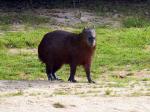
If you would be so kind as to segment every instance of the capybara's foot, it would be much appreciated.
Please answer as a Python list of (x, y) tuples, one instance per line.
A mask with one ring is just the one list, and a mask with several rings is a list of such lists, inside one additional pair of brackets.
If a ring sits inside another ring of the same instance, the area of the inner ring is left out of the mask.
[(48, 81), (52, 81), (53, 79), (48, 77)]
[(92, 80), (88, 80), (89, 83), (96, 83), (96, 82)]
[(77, 81), (75, 80), (70, 80), (70, 82), (77, 83)]
[(50, 73), (48, 76), (48, 80), (51, 81), (54, 79), (52, 77)]
[(69, 78), (68, 81), (75, 83), (78, 82), (74, 79)]
[(58, 77), (54, 80), (60, 81), (64, 81), (60, 78)]

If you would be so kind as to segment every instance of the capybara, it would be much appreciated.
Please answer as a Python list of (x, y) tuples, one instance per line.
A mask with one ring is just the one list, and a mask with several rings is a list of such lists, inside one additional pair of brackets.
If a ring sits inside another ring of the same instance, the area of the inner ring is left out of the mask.
[(90, 74), (90, 70), (93, 53), (94, 53), (96, 45), (96, 34), (94, 29), (88, 28), (84, 28), (82, 32), (78, 34), (60, 30), (58, 30), (45, 34), (41, 42), (38, 47), (38, 54), (39, 58), (46, 66), (46, 71), (48, 78), (48, 80), (59, 80), (55, 73), (63, 64), (69, 64), (70, 66), (70, 76), (68, 80), (68, 81), (72, 82), (76, 82), (75, 78), (74, 78), (77, 66), (80, 65), (81, 65), (84, 67), (89, 84), (90, 83), (94, 83), (94, 81), (92, 81)]

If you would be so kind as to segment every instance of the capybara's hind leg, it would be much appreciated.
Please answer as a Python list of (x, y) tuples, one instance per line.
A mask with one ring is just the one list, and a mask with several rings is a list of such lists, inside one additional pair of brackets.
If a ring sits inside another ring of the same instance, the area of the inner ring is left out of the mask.
[(50, 66), (46, 65), (46, 71), (48, 79), (49, 80), (53, 80), (52, 75), (52, 71)]
[(60, 70), (61, 65), (54, 65), (52, 69), (52, 75), (55, 81), (56, 80), (63, 80), (61, 79), (56, 75), (56, 72), (59, 68)]
[(74, 77), (76, 72), (76, 65), (70, 65), (70, 76), (68, 80), (68, 81), (73, 82), (77, 82)]

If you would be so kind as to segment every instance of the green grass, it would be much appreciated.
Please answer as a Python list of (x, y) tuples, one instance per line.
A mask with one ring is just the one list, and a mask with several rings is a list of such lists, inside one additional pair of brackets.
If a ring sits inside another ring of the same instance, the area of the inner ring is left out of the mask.
[(111, 95), (112, 91), (111, 89), (107, 89), (106, 91), (105, 89), (105, 95)]
[(42, 38), (46, 31), (47, 32), (52, 31), (49, 29), (38, 29), (36, 30), (31, 31), (19, 32), (6, 32), (4, 36), (3, 37), (5, 40), (5, 46), (8, 48), (26, 48), (24, 47), (29, 48), (36, 48), (39, 43), (40, 42)]
[(123, 26), (127, 28), (136, 27), (140, 28), (150, 26), (150, 20), (148, 19), (136, 17), (137, 18), (133, 17), (129, 17), (123, 20)]
[(131, 65), (131, 69), (140, 69), (149, 68), (150, 66), (149, 61), (150, 63), (150, 53), (145, 51), (145, 47), (146, 45), (150, 45), (150, 36), (149, 38), (150, 32), (150, 28), (130, 28), (128, 29), (124, 28), (119, 30), (105, 29), (97, 29), (97, 48), (93, 64), (93, 68), (97, 68), (96, 69), (92, 69), (97, 73), (98, 69), (101, 69), (102, 72), (104, 68), (110, 70), (125, 68), (127, 64), (128, 65)]
[(22, 96), (24, 94), (22, 90), (18, 90), (20, 91), (10, 93), (0, 94), (0, 97), (9, 97), (18, 96)]
[(11, 13), (13, 14), (9, 13), (8, 14), (4, 14), (0, 16), (0, 25), (10, 25), (14, 23), (28, 24), (33, 25), (38, 25), (43, 23), (47, 23), (50, 22), (50, 19), (46, 17), (34, 15), (34, 13), (29, 14), (31, 13)]
[(45, 75), (43, 75), (44, 69), (42, 65), (39, 61), (36, 55), (28, 54), (13, 54), (9, 53), (6, 51), (0, 51), (0, 79), (13, 80), (27, 80), (25, 79), (32, 80), (38, 79), (42, 78), (40, 79), (45, 79)]
[[(107, 71), (119, 70), (126, 69), (126, 65), (130, 65), (130, 70), (137, 70), (148, 69), (149, 71), (150, 65), (150, 53), (148, 50), (144, 50), (146, 46), (150, 46), (150, 27), (146, 27), (142, 28), (124, 28), (118, 29), (98, 28), (96, 29), (97, 35), (97, 46), (92, 65), (92, 77), (97, 78), (103, 73), (104, 69)], [(0, 36), (0, 79), (15, 80), (21, 80), (19, 79), (28, 80), (43, 79), (47, 79), (46, 76), (44, 66), (38, 59), (37, 54), (25, 53), (20, 53), (16, 54), (8, 51), (11, 48), (23, 48), (21, 49), (28, 48), (37, 48), (37, 47), (41, 40), (43, 35), (47, 32), (53, 30), (51, 30), (47, 28), (40, 28), (36, 29), (33, 29), (25, 31), (13, 32), (4, 32), (4, 34)], [(69, 72), (69, 66), (63, 66), (63, 68), (62, 69), (58, 71), (58, 73), (62, 79), (67, 80)], [(86, 78), (84, 70), (80, 67), (78, 67), (77, 72), (77, 76), (79, 77), (83, 77), (86, 81)], [(122, 83), (119, 84), (117, 85), (118, 86), (122, 85)], [(74, 31), (77, 32), (76, 28)], [(119, 80), (115, 80), (113, 81), (117, 81)], [(114, 79), (109, 79), (112, 80)]]

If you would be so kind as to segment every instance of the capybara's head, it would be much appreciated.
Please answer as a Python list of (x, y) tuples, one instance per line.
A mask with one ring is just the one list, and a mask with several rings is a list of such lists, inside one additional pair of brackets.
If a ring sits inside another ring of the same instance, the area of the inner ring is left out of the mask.
[(96, 45), (96, 33), (94, 29), (88, 28), (84, 28), (82, 32), (82, 35), (85, 41), (88, 45), (88, 46), (93, 47), (97, 46)]

